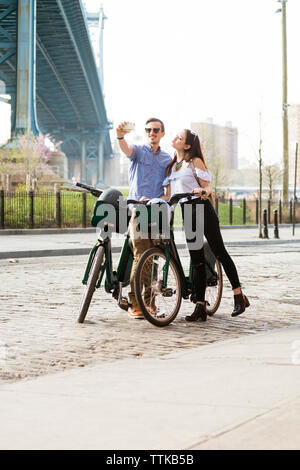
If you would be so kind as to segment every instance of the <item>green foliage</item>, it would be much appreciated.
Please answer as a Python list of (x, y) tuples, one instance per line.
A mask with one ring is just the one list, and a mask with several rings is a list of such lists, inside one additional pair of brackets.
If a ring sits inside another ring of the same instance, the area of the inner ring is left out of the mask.
[[(219, 203), (218, 210), (218, 214), (220, 222), (220, 225), (229, 225), (230, 220), (229, 209), (229, 204), (223, 203)], [(233, 225), (243, 225), (243, 211), (242, 202), (237, 206), (233, 206)], [(253, 224), (253, 222), (251, 222), (251, 215), (249, 210), (247, 208), (246, 213), (246, 223), (249, 224)]]
[[(4, 214), (5, 228), (30, 228), (30, 197), (28, 192), (20, 191), (6, 193), (5, 198)], [(34, 228), (52, 228), (57, 227), (56, 200), (56, 196), (53, 192), (39, 191), (34, 194)], [(83, 223), (83, 194), (75, 192), (61, 191), (61, 215), (63, 227), (81, 227)], [(89, 227), (91, 216), (96, 199), (88, 193), (86, 198), (87, 212), (87, 224)]]
[(123, 188), (121, 191), (124, 197), (128, 197), (129, 191), (129, 189), (124, 190)]
[(8, 175), (11, 177), (17, 176), (25, 183), (26, 179), (38, 178), (41, 175), (49, 172), (48, 162), (52, 152), (49, 147), (50, 145), (54, 151), (60, 144), (60, 142), (56, 143), (51, 141), (49, 135), (41, 135), (35, 136), (32, 134), (27, 135), (23, 134), (16, 137), (8, 144), (0, 148), (0, 175)]

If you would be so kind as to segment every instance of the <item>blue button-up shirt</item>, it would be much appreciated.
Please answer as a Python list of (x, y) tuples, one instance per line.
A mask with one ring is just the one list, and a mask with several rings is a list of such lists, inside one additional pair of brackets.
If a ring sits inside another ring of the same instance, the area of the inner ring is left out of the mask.
[(129, 183), (130, 189), (128, 197), (130, 199), (138, 200), (143, 196), (150, 198), (156, 198), (164, 195), (163, 182), (166, 176), (166, 168), (171, 160), (170, 155), (159, 148), (158, 152), (154, 153), (151, 146), (145, 145), (141, 146), (133, 145), (133, 152), (130, 157), (131, 163), (129, 170)]

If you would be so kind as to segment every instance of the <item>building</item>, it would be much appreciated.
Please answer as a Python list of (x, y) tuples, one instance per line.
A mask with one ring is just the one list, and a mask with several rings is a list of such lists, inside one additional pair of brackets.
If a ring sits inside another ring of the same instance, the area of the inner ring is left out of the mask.
[(238, 169), (238, 129), (233, 127), (231, 122), (227, 122), (224, 126), (213, 123), (212, 118), (208, 118), (205, 122), (195, 122), (191, 123), (191, 129), (195, 131), (199, 136), (202, 143), (203, 151), (208, 161), (217, 157), (221, 162), (222, 160), (225, 169)]
[(300, 186), (300, 104), (292, 104), (289, 109), (289, 170), (289, 179), (290, 185), (294, 185), (295, 177), (295, 159), (296, 143), (298, 142), (299, 147), (298, 152), (297, 178), (297, 186)]

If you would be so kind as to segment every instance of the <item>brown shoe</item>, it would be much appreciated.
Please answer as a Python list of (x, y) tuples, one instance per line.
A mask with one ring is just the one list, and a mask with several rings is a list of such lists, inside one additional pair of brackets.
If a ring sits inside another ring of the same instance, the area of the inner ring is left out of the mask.
[(247, 297), (243, 294), (236, 294), (238, 295), (234, 295), (234, 309), (231, 316), (234, 317), (235, 317), (243, 313), (247, 307), (248, 308), (250, 305), (250, 303)]
[(200, 321), (204, 322), (208, 319), (207, 318), (206, 304), (201, 304), (197, 303), (195, 307), (194, 312), (190, 315), (185, 317), (185, 320), (188, 322)]

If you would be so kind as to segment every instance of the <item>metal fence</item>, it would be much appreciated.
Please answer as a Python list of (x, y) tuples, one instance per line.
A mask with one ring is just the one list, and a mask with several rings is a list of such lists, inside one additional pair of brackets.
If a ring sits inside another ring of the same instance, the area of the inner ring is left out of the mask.
[[(218, 198), (220, 199), (216, 199), (216, 210), (219, 216), (220, 222), (223, 225), (249, 225), (254, 224), (258, 225), (259, 221), (259, 203), (258, 199), (244, 200), (237, 200)], [(264, 211), (266, 211), (268, 224), (274, 224), (275, 219), (277, 216), (278, 224), (292, 224), (293, 222), (298, 223), (300, 222), (300, 203), (296, 202), (294, 205), (293, 199), (287, 203), (280, 201), (262, 200), (262, 213), (261, 217), (263, 223), (263, 217)]]
[(79, 192), (71, 192), (63, 191), (54, 193), (52, 192), (8, 192), (0, 191), (0, 228), (48, 228), (85, 227), (90, 226), (90, 220), (94, 204), (96, 200), (92, 195)]
[[(94, 204), (96, 200), (91, 194), (80, 192), (61, 191), (56, 193), (52, 192), (7, 192), (0, 190), (0, 229), (9, 228), (49, 228), (86, 227), (90, 226), (90, 221)], [(258, 224), (259, 213), (258, 200), (246, 200), (238, 201), (230, 199), (219, 199), (216, 200), (216, 208), (220, 221), (221, 225), (243, 225)], [(300, 203), (296, 203), (295, 208), (292, 201), (286, 204), (281, 202), (263, 201), (262, 210), (266, 209), (266, 216), (269, 224), (274, 224), (274, 211), (277, 211), (277, 215), (279, 224), (286, 223), (293, 223), (295, 216), (295, 222), (300, 223)], [(178, 218), (178, 224), (182, 224)]]

